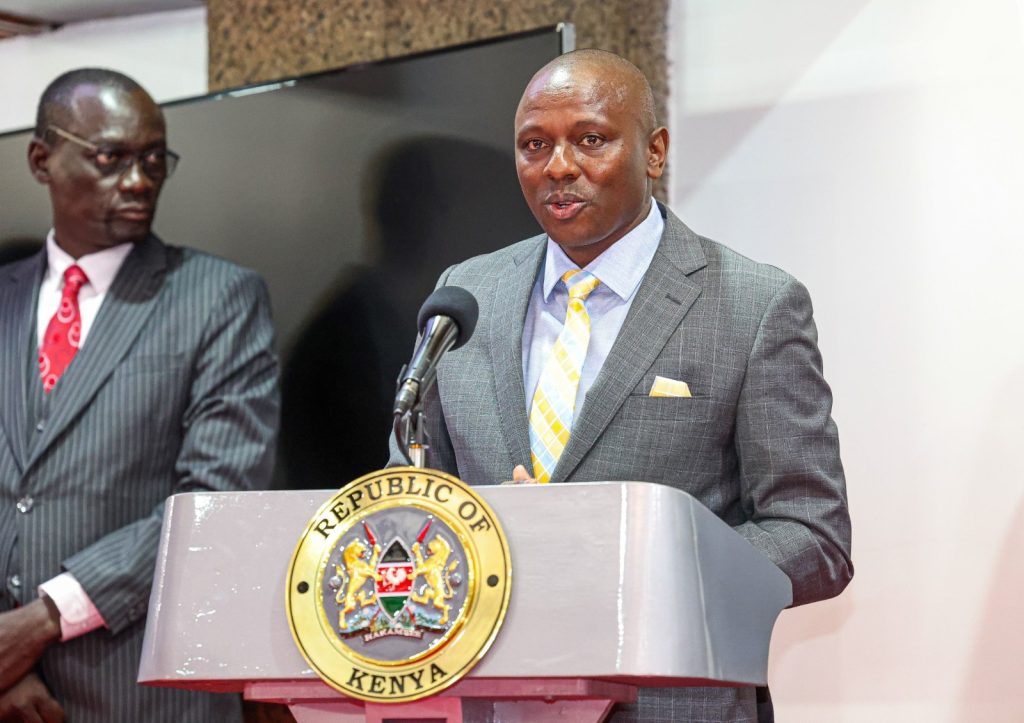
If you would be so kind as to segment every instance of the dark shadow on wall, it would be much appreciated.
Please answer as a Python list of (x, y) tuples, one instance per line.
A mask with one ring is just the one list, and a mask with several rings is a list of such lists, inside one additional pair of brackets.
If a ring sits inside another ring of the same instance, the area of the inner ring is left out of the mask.
[(13, 238), (9, 239), (0, 240), (0, 266), (26, 258), (38, 252), (43, 247), (43, 242), (39, 240), (26, 238)]
[(396, 377), (415, 346), (417, 311), (445, 268), (471, 256), (491, 251), (540, 232), (519, 191), (512, 155), (471, 142), (441, 137), (420, 137), (391, 147), (378, 156), (365, 180), (364, 214), (375, 260), (364, 266), (346, 268), (284, 356), (282, 374), (282, 417), (280, 453), (287, 488), (336, 488), (386, 464)]

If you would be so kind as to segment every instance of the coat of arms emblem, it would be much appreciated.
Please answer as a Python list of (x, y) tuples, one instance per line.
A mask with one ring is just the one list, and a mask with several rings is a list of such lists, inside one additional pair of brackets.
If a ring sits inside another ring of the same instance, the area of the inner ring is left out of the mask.
[(335, 573), (327, 583), (335, 592), (335, 601), (339, 606), (338, 631), (345, 636), (362, 634), (365, 643), (396, 635), (421, 639), (424, 632), (443, 634), (452, 626), (452, 606), (461, 607), (462, 595), (456, 600), (456, 589), (462, 584), (462, 576), (457, 570), (465, 555), (448, 540), (452, 535), (442, 531), (432, 531), (434, 517), (429, 514), (414, 541), (408, 546), (402, 536), (394, 536), (383, 552), (376, 535), (365, 520), (360, 531), (344, 545), (339, 562), (333, 563)]
[(455, 477), (429, 469), (394, 468), (364, 476), (343, 488), (315, 514), (293, 555), (286, 600), (292, 631), (300, 650), (324, 681), (348, 696), (375, 701), (411, 701), (440, 691), (463, 676), (491, 645), (507, 609), (511, 574), (507, 543), (499, 523), (483, 499)]

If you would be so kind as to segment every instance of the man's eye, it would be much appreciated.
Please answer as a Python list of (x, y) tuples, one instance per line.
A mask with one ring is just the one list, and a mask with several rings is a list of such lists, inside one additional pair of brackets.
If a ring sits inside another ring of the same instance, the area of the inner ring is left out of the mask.
[(585, 134), (581, 140), (581, 144), (585, 146), (594, 147), (598, 146), (602, 144), (604, 139), (600, 136), (596, 134)]
[(532, 151), (536, 151), (542, 149), (545, 145), (543, 141), (539, 139), (530, 139), (524, 144), (526, 149)]
[(95, 155), (95, 162), (100, 168), (107, 169), (117, 167), (121, 162), (124, 156), (123, 152), (117, 150), (107, 149), (99, 149)]
[(166, 159), (166, 152), (161, 149), (153, 149), (155, 150), (148, 151), (143, 158), (143, 163), (147, 166), (157, 167), (165, 165)]

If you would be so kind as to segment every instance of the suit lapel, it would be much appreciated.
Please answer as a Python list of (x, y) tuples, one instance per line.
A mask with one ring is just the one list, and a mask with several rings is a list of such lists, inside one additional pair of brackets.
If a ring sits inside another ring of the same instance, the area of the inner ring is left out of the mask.
[(163, 280), (166, 260), (162, 243), (151, 237), (141, 243), (129, 254), (108, 291), (84, 346), (78, 353), (54, 390), (60, 396), (54, 400), (53, 416), (30, 452), (26, 467), (30, 467), (46, 448), (54, 441), (81, 412), (113, 372), (117, 365), (129, 350), (155, 306), (157, 295)]
[(17, 465), (24, 471), (26, 459), (26, 397), (29, 350), (35, 341), (35, 314), (39, 287), (46, 264), (46, 251), (41, 251), (33, 257), (12, 267), (0, 280), (0, 391), (3, 400), (0, 406), (0, 429), (7, 438)]
[(567, 444), (552, 474), (552, 483), (567, 480), (610, 422), (629, 394), (642, 379), (701, 292), (701, 287), (687, 276), (707, 265), (698, 237), (670, 212), (666, 211), (665, 229), (658, 249), (642, 281), (618, 336), (594, 383), (588, 392)]
[[(546, 237), (539, 236), (534, 244), (528, 245), (514, 261), (514, 266), (510, 273), (502, 275), (495, 288), (495, 294), (492, 304), (490, 344), (492, 366), (494, 373), (498, 412), (502, 429), (513, 464), (525, 464), (529, 470), (531, 457), (522, 364), (522, 337), (531, 293), (546, 246)], [(503, 313), (502, 306), (510, 308), (510, 313)]]

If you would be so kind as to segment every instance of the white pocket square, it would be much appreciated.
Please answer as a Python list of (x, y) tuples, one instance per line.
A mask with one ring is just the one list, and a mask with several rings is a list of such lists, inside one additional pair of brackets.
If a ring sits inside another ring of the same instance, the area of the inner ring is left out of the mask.
[(687, 383), (683, 381), (679, 381), (660, 376), (656, 376), (649, 394), (650, 397), (683, 397), (688, 398), (692, 396)]

